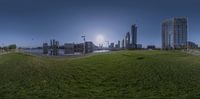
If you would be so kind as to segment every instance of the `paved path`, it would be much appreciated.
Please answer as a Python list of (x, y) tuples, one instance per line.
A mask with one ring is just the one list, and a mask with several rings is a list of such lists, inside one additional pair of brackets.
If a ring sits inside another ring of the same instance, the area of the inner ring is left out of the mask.
[(12, 52), (0, 52), (0, 55), (8, 54)]
[(189, 54), (200, 56), (200, 50), (196, 49), (190, 49), (187, 51), (183, 51)]

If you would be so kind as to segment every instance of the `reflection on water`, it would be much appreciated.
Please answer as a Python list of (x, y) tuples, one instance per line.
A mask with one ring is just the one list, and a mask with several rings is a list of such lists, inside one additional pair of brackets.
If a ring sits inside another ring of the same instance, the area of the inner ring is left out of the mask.
[[(23, 51), (27, 53), (35, 54), (39, 55), (43, 55), (43, 49), (24, 49)], [(72, 55), (80, 55), (83, 54), (79, 52), (72, 54), (64, 54), (64, 49), (59, 49), (59, 56)], [(109, 50), (95, 50), (95, 51), (91, 53), (103, 53), (111, 51)], [(49, 52), (50, 54), (50, 51)]]
[(97, 50), (92, 53), (100, 53), (109, 52), (111, 50)]

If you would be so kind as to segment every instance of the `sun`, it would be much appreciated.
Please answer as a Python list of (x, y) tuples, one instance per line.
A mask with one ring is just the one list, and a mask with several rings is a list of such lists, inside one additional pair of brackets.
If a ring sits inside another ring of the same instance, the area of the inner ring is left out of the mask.
[(96, 38), (96, 42), (97, 44), (101, 44), (104, 43), (105, 39), (104, 41), (104, 36), (102, 35), (97, 35)]

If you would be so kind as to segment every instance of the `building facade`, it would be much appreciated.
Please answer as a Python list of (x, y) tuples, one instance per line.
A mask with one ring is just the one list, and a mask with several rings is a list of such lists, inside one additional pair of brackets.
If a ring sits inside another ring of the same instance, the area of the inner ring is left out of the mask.
[(189, 41), (187, 43), (187, 48), (193, 49), (198, 48), (198, 45), (196, 43)]
[(147, 49), (156, 49), (156, 46), (154, 45), (147, 45)]
[(48, 48), (48, 43), (43, 43), (43, 54), (48, 54), (48, 50), (49, 46)]
[(85, 53), (92, 53), (94, 50), (94, 46), (96, 46), (92, 43), (94, 42), (89, 41), (87, 42), (85, 42)]
[(182, 49), (187, 48), (187, 18), (183, 18), (179, 17), (178, 19), (177, 17), (175, 18), (169, 19), (164, 21), (162, 24), (162, 49)]
[(84, 53), (83, 50), (84, 52), (84, 46), (85, 46), (85, 53), (91, 53), (94, 51), (95, 44), (94, 46), (93, 42), (87, 41), (86, 40), (85, 45), (83, 44), (85, 43), (80, 43), (76, 44), (72, 43), (66, 43), (64, 44), (64, 48), (65, 52), (63, 53), (68, 54), (73, 54), (78, 52), (79, 53)]
[(80, 44), (75, 44), (74, 47), (74, 52), (79, 52), (83, 53), (84, 49), (84, 43), (78, 43)]
[(120, 41), (118, 39), (118, 46), (116, 47), (120, 48), (121, 46), (120, 45)]
[(131, 31), (131, 40), (132, 48), (137, 48), (137, 27), (135, 23), (133, 26), (132, 24)]
[(54, 40), (50, 40), (50, 51), (51, 53), (49, 54), (54, 55), (58, 55), (59, 53), (59, 42), (53, 39)]
[(142, 49), (142, 44), (135, 44), (138, 46), (135, 48), (139, 49)]
[(126, 35), (125, 40), (125, 44), (126, 48), (130, 48), (130, 32), (127, 32)]
[(111, 43), (109, 47), (110, 48), (114, 48), (114, 43)]
[(124, 48), (124, 38), (122, 41), (122, 47), (120, 48)]
[(65, 43), (64, 46), (64, 53), (67, 54), (74, 54), (74, 43)]

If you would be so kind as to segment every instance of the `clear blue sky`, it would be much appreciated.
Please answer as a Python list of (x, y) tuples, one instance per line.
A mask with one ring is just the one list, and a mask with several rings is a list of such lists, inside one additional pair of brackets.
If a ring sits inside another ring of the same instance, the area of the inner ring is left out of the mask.
[(5, 45), (15, 43), (19, 46), (41, 46), (43, 42), (47, 42), (52, 38), (58, 39), (62, 45), (66, 42), (82, 42), (81, 35), (86, 35), (86, 39), (95, 42), (96, 37), (99, 33), (104, 36), (105, 40), (109, 40), (111, 42), (117, 42), (117, 40), (122, 40), (124, 37), (126, 32), (130, 31), (131, 25), (136, 23), (138, 27), (138, 43), (145, 45), (153, 44), (159, 47), (161, 46), (161, 22), (166, 19), (176, 16), (178, 17), (181, 16), (188, 17), (188, 22), (189, 26), (188, 33), (188, 40), (196, 42), (198, 44), (200, 44), (200, 12), (200, 0), (0, 0), (0, 47), (3, 43)]

